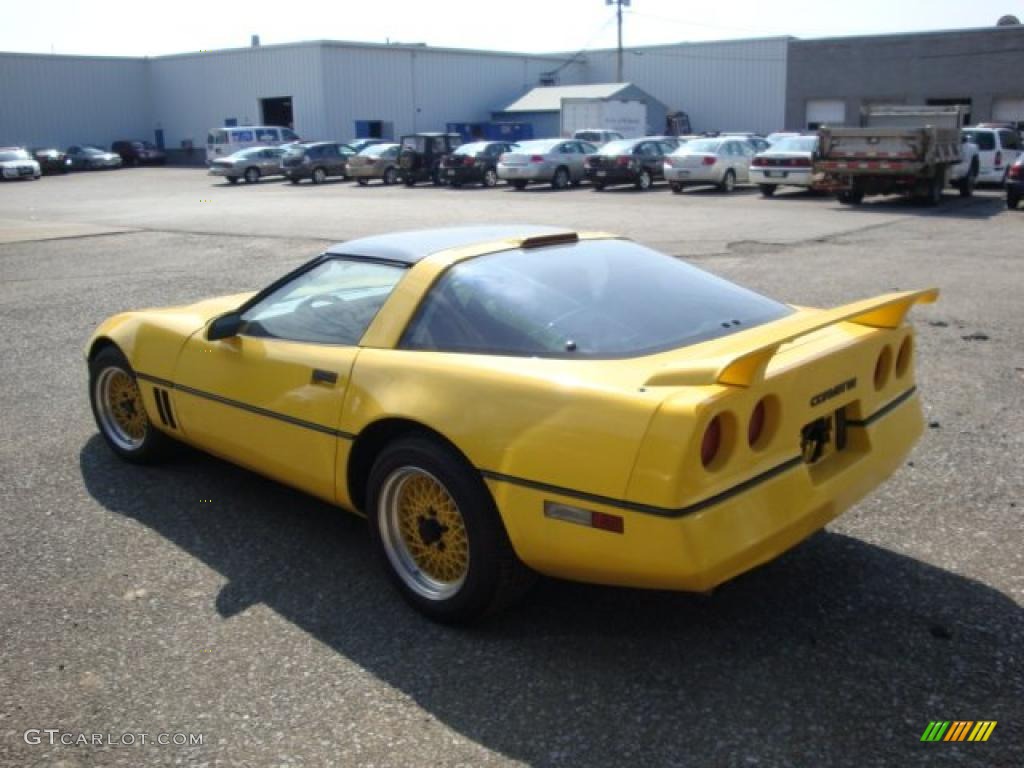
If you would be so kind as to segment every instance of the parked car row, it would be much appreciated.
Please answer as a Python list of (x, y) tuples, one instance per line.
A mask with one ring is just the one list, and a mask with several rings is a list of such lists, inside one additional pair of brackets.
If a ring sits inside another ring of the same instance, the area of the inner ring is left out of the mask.
[(53, 147), (10, 147), (0, 148), (0, 175), (5, 179), (37, 179), (44, 175), (63, 174), (76, 170), (95, 170), (119, 168), (123, 165), (163, 165), (166, 161), (166, 154), (151, 142), (138, 140), (118, 140), (113, 143), (110, 151), (91, 145), (73, 145), (62, 151)]

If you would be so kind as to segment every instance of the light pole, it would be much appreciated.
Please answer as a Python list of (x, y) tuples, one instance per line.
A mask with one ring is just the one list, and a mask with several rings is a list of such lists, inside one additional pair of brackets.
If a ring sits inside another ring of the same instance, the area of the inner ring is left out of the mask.
[(616, 5), (617, 27), (617, 77), (616, 82), (623, 83), (623, 58), (622, 35), (622, 9), (624, 6), (629, 7), (631, 4), (631, 0), (605, 0), (606, 5)]

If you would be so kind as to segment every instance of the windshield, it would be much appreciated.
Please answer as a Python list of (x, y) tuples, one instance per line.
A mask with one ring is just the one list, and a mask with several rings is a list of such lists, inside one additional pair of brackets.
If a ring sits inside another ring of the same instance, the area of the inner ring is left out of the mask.
[(555, 138), (555, 140), (535, 140), (519, 142), (513, 150), (517, 153), (546, 154), (552, 151), (552, 149), (563, 141)]
[(488, 143), (484, 142), (476, 142), (462, 145), (453, 153), (459, 155), (475, 155), (483, 152), (488, 148)]
[(29, 160), (31, 159), (28, 153), (24, 150), (18, 150), (6, 151), (0, 152), (0, 162), (16, 161), (21, 160)]
[(82, 153), (90, 155), (96, 155), (105, 154), (105, 152), (95, 147), (87, 146), (82, 148)]
[(802, 137), (792, 137), (782, 139), (775, 143), (771, 147), (771, 151), (778, 152), (801, 152), (812, 153), (816, 150), (818, 138), (814, 136), (806, 136)]
[(604, 144), (597, 152), (602, 155), (613, 155), (628, 154), (632, 152), (637, 142), (636, 140), (617, 140)]
[(970, 142), (976, 144), (981, 151), (989, 151), (995, 149), (995, 137), (993, 132), (987, 131), (966, 130), (962, 133)]
[(679, 153), (700, 153), (717, 154), (721, 146), (722, 142), (718, 140), (701, 139), (689, 141), (678, 150)]
[(397, 146), (393, 144), (375, 144), (367, 146), (359, 152), (360, 155), (366, 157), (380, 157), (388, 153), (393, 153)]
[(728, 335), (790, 314), (792, 309), (679, 260), (628, 241), (613, 239), (585, 241), (558, 247), (504, 251), (461, 262), (449, 269), (427, 296), (404, 335), (402, 348), (490, 354), (548, 357), (629, 357), (658, 352)]

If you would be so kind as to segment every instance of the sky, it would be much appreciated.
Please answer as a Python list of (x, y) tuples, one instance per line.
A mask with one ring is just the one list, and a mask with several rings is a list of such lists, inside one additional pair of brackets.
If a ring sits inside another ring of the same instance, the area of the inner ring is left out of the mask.
[[(126, 0), (84, 2), (80, 0), (3, 0), (0, 51), (121, 56), (140, 56), (248, 46), (251, 34), (259, 34), (263, 45), (317, 39), (417, 43), (433, 46), (535, 52), (574, 51), (615, 46), (616, 30), (614, 9), (601, 0), (433, 0), (384, 0), (380, 5), (352, 0), (305, 0), (295, 5), (255, 0), (247, 3), (184, 0), (155, 4)], [(803, 38), (992, 26), (1003, 14), (1013, 14), (1024, 20), (1024, 0), (729, 0), (725, 2), (670, 0), (633, 0), (624, 13), (624, 42), (625, 46), (785, 35)]]

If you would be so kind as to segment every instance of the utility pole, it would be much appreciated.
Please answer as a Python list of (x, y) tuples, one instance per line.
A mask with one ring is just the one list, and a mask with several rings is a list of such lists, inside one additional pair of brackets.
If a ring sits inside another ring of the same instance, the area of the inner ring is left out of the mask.
[(616, 5), (617, 27), (617, 77), (616, 82), (623, 83), (623, 57), (622, 34), (622, 12), (623, 6), (629, 7), (631, 4), (631, 0), (605, 0), (606, 5)]

